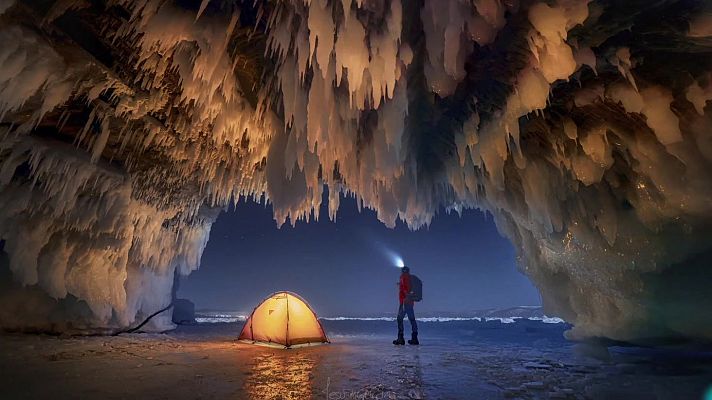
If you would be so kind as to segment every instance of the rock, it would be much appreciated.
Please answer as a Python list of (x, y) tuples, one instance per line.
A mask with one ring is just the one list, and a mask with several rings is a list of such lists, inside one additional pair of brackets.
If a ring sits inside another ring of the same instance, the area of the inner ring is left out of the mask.
[(172, 319), (173, 323), (178, 324), (195, 324), (195, 307), (194, 303), (189, 300), (185, 299), (175, 299), (173, 303), (173, 314)]

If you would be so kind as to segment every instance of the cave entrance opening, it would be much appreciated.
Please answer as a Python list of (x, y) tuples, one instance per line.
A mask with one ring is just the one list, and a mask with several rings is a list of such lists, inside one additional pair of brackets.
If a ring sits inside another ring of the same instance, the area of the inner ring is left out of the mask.
[(335, 222), (328, 219), (327, 207), (323, 204), (318, 220), (299, 221), (293, 226), (288, 222), (279, 228), (274, 220), (272, 206), (244, 199), (219, 216), (213, 227), (199, 269), (181, 280), (177, 296), (194, 301), (197, 312), (210, 311), (225, 315), (248, 315), (255, 299), (280, 290), (294, 291), (306, 296), (321, 316), (380, 316), (393, 314), (397, 305), (396, 283), (400, 272), (388, 254), (397, 253), (425, 283), (426, 300), (418, 304), (420, 315), (463, 315), (477, 310), (540, 305), (539, 294), (526, 277), (517, 270), (514, 249), (508, 240), (499, 235), (491, 217), (476, 210), (465, 210), (461, 216), (442, 212), (435, 217), (430, 225), (413, 231), (400, 221), (392, 229), (379, 222), (375, 212), (365, 209), (359, 211), (355, 199), (343, 197)]

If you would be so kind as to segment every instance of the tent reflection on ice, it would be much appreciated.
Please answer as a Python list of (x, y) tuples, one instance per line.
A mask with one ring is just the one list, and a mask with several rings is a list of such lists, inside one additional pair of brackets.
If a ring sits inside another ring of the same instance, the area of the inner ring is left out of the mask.
[(239, 337), (240, 341), (283, 348), (289, 348), (328, 343), (329, 341), (316, 315), (306, 301), (294, 293), (282, 291), (274, 293), (261, 302), (253, 311), (245, 323)]

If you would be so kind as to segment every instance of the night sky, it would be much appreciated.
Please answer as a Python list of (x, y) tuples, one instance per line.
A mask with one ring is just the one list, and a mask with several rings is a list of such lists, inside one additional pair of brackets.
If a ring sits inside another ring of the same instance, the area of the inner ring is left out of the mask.
[(460, 217), (456, 214), (439, 214), (430, 226), (414, 232), (401, 223), (394, 229), (386, 228), (369, 209), (358, 212), (355, 199), (342, 199), (336, 222), (329, 221), (325, 206), (318, 222), (298, 222), (295, 228), (287, 223), (278, 229), (272, 217), (271, 207), (249, 201), (240, 201), (236, 208), (222, 213), (212, 228), (210, 239), (202, 258), (201, 268), (181, 280), (178, 296), (194, 301), (197, 309), (249, 311), (263, 298), (277, 290), (289, 290), (302, 295), (313, 307), (320, 316), (368, 316), (393, 314), (397, 307), (397, 282), (400, 271), (387, 255), (387, 250), (396, 251), (423, 282), (424, 300), (415, 307), (422, 314), (460, 313), (481, 309), (540, 304), (539, 295), (527, 278), (516, 269), (514, 249), (508, 241), (499, 235), (490, 216), (474, 210), (467, 211)]

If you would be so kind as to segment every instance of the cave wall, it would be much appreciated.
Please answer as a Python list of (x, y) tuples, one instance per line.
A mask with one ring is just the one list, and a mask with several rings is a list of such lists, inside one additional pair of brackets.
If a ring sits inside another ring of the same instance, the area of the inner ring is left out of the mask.
[[(91, 163), (88, 154), (77, 154), (74, 149), (61, 143), (41, 143), (29, 138), (15, 140), (12, 148), (2, 148), (9, 154), (0, 167), (1, 171), (15, 171), (9, 181), (2, 182), (0, 201), (0, 235), (4, 240), (4, 254), (14, 282), (2, 292), (3, 313), (0, 317), (3, 328), (12, 330), (67, 331), (97, 330), (104, 331), (130, 326), (171, 303), (174, 274), (186, 275), (198, 267), (202, 251), (207, 243), (211, 226), (219, 209), (201, 208), (190, 222), (176, 219), (184, 210), (167, 208), (160, 209), (133, 198), (130, 178), (110, 166)], [(170, 316), (158, 315), (145, 329), (162, 330), (173, 328)]]
[(353, 195), (389, 227), (403, 219), (413, 230), (425, 226), (440, 212), (476, 208), (493, 214), (499, 230), (517, 247), (519, 267), (539, 287), (548, 314), (561, 316), (573, 325), (569, 338), (607, 337), (615, 340), (649, 342), (659, 339), (710, 340), (709, 298), (700, 294), (706, 284), (712, 214), (712, 110), (712, 10), (705, 1), (555, 1), (445, 0), (284, 1), (182, 2), (146, 0), (91, 1), (6, 1), (0, 8), (0, 61), (0, 186), (0, 231), (16, 283), (60, 301), (70, 298), (88, 309), (82, 327), (123, 327), (168, 303), (174, 270), (185, 275), (197, 267), (216, 212), (237, 197), (265, 197), (273, 204), (277, 225), (318, 218), (324, 187), (329, 187), (329, 218), (336, 218), (340, 194)]

